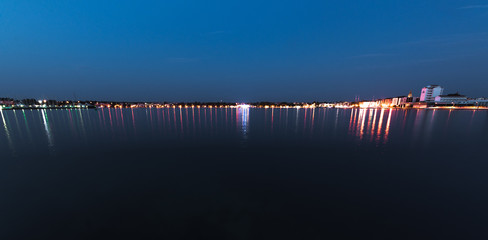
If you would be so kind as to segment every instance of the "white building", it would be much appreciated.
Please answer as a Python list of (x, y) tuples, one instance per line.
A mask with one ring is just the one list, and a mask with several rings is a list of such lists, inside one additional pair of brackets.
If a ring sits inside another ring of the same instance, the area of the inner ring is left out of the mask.
[(468, 99), (468, 103), (473, 105), (476, 106), (488, 106), (488, 98), (476, 98), (474, 99)]
[(468, 100), (466, 96), (455, 93), (457, 94), (440, 95), (436, 96), (435, 99), (436, 104), (468, 104)]
[(407, 101), (407, 97), (403, 96), (399, 96), (401, 97), (396, 97), (392, 99), (392, 105), (395, 106), (400, 106), (404, 105)]
[(441, 86), (437, 85), (430, 85), (428, 86), (423, 88), (421, 92), (420, 101), (423, 102), (434, 102), (436, 97), (440, 95), (442, 95), (444, 89)]
[(363, 101), (359, 103), (359, 107), (362, 108), (375, 108), (379, 107), (378, 103), (375, 101)]

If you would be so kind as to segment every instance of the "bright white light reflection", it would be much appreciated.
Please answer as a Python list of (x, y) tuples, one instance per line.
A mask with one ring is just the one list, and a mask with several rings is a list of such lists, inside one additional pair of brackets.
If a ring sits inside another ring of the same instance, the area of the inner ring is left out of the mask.
[(243, 136), (244, 139), (247, 139), (248, 126), (249, 118), (249, 105), (244, 105), (248, 107), (241, 107), (237, 110), (239, 111), (238, 114), (241, 119), (240, 118), (241, 129)]
[(43, 119), (43, 121), (46, 133), (48, 139), (48, 143), (49, 147), (53, 147), (53, 142), (50, 128), (49, 123), (49, 121), (47, 115), (46, 110), (41, 110), (42, 115)]
[(6, 120), (3, 113), (3, 110), (0, 109), (0, 113), (2, 118), (3, 124), (6, 134), (6, 135), (8, 142), (10, 149), (11, 147), (12, 152), (14, 151), (13, 147), (13, 143), (11, 137), (10, 132), (8, 128)]

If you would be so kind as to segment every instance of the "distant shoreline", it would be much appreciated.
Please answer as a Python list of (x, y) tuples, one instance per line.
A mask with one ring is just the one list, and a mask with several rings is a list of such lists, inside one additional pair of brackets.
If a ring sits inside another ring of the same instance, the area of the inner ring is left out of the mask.
[[(203, 106), (193, 106), (172, 105), (168, 106), (157, 106), (119, 107), (112, 107), (88, 106), (82, 106), (60, 107), (61, 106), (53, 107), (0, 107), (0, 110), (60, 110), (67, 109), (65, 110), (78, 109), (132, 109), (136, 108), (141, 109), (150, 109), (157, 108), (155, 109), (170, 108), (186, 108), (184, 109), (191, 108), (216, 109), (229, 108), (242, 108), (239, 106), (232, 105), (211, 106), (207, 105)], [(353, 109), (386, 110), (453, 110), (488, 110), (488, 107), (478, 106), (466, 106), (444, 107), (437, 107), (415, 108), (410, 107), (404, 108), (399, 107), (383, 108), (380, 107), (376, 108), (347, 107), (333, 107), (311, 106), (256, 106), (250, 105), (245, 108), (268, 109), (313, 109), (317, 108), (324, 109)]]

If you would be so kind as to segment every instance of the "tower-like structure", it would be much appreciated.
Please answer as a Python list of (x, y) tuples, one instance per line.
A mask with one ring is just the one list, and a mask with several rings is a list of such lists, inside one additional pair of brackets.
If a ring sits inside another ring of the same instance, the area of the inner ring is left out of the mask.
[(438, 85), (429, 85), (429, 86), (422, 88), (420, 99), (421, 102), (434, 102), (436, 97), (440, 95), (442, 95), (444, 88)]

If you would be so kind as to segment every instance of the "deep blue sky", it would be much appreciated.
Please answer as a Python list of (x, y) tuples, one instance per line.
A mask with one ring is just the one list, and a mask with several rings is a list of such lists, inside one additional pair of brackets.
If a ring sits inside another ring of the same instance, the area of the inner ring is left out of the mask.
[(362, 99), (406, 95), (410, 89), (418, 96), (422, 87), (429, 84), (442, 84), (449, 93), (459, 91), (470, 96), (488, 96), (488, 1), (452, 0), (433, 1), (407, 0), (361, 1), (357, 0), (311, 1), (250, 1), (177, 0), (171, 1), (115, 1), (85, 0), (81, 1), (1, 0), (0, 7), (0, 96), (70, 99), (75, 95), (81, 99), (193, 101), (255, 101), (352, 100), (358, 94)]

